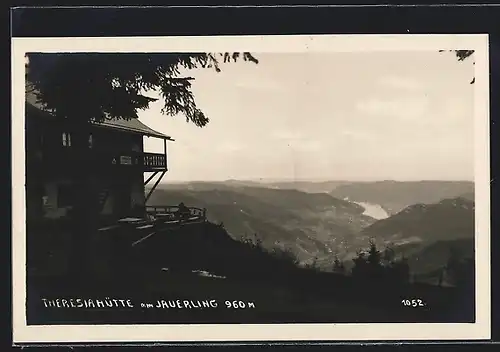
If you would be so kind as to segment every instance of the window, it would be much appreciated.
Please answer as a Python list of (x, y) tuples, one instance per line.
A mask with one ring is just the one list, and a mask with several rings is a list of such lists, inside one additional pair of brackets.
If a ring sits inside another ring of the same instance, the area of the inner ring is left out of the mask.
[[(62, 145), (65, 147), (69, 147), (72, 145), (71, 140), (71, 134), (67, 132), (63, 132), (62, 135)], [(93, 147), (93, 138), (92, 134), (90, 134), (88, 140), (88, 147), (91, 148)]]
[(67, 132), (63, 132), (62, 135), (62, 144), (64, 147), (68, 147), (71, 146), (71, 134)]

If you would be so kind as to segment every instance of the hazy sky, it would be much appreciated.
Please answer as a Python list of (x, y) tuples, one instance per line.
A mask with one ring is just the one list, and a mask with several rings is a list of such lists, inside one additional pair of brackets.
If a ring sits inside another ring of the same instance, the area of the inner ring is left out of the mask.
[[(177, 141), (169, 143), (169, 171), (164, 178), (164, 182), (176, 180), (211, 180), (268, 178), (305, 179), (398, 179), (473, 179), (474, 150), (473, 145), (473, 85), (468, 84), (475, 74), (471, 59), (459, 63), (451, 53), (419, 52), (322, 53), (253, 53), (260, 61), (258, 65), (242, 61), (223, 65), (220, 73), (207, 69), (193, 70), (188, 74), (196, 78), (193, 89), (198, 105), (212, 121), (202, 129), (186, 121), (184, 116), (161, 116), (161, 102), (153, 104), (149, 110), (140, 112), (140, 120), (155, 129), (173, 137)], [(163, 151), (163, 142), (146, 137), (145, 148), (150, 151)]]

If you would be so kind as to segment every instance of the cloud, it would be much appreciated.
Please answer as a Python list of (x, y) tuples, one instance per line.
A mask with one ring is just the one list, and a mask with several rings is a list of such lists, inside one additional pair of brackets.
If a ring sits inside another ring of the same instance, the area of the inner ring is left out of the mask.
[(396, 89), (413, 90), (419, 90), (425, 87), (422, 82), (413, 77), (393, 76), (385, 76), (379, 80), (379, 84), (383, 86)]
[(226, 153), (234, 153), (242, 151), (245, 147), (243, 144), (237, 141), (225, 141), (215, 147), (217, 152)]
[(277, 130), (273, 131), (270, 135), (271, 138), (277, 140), (284, 140), (288, 141), (299, 140), (303, 138), (303, 137), (302, 133), (295, 131), (283, 129), (284, 130)]
[[(443, 117), (449, 121), (459, 120), (464, 118), (468, 121), (473, 122), (473, 118), (472, 117), (474, 113), (473, 108), (473, 103), (465, 102), (464, 99), (454, 98), (456, 97), (451, 97), (444, 100), (442, 104), (442, 113)], [(472, 101), (472, 97), (470, 100)]]
[(238, 80), (234, 83), (235, 87), (244, 89), (253, 90), (260, 92), (264, 91), (268, 92), (271, 91), (276, 92), (284, 89), (284, 85), (272, 80), (260, 79), (262, 78), (256, 79), (254, 75), (250, 77), (246, 77)]
[(429, 101), (424, 97), (407, 97), (398, 99), (396, 98), (389, 99), (375, 98), (371, 98), (361, 101), (356, 104), (356, 109), (363, 114), (391, 117), (404, 121), (405, 120), (414, 120), (424, 115), (428, 111)]
[(292, 150), (308, 152), (312, 152), (319, 151), (323, 149), (323, 144), (318, 140), (303, 140), (301, 141), (294, 142), (289, 146), (293, 149)]
[(270, 134), (270, 139), (274, 141), (276, 145), (278, 145), (289, 150), (296, 151), (303, 151), (307, 152), (312, 151), (318, 151), (322, 149), (323, 145), (319, 138), (321, 138), (316, 132), (316, 136), (318, 139), (306, 135), (301, 132), (294, 131), (288, 130), (276, 130)]
[(373, 139), (374, 137), (374, 133), (375, 132), (371, 131), (362, 130), (361, 127), (356, 130), (352, 129), (342, 129), (340, 133), (341, 135), (346, 137), (349, 139), (356, 141), (369, 141)]
[[(287, 54), (270, 54), (261, 58), (259, 65), (245, 63), (225, 65), (221, 73), (205, 70), (188, 71), (196, 80), (193, 86), (197, 104), (212, 120), (207, 127), (200, 129), (192, 124), (186, 124), (184, 116), (159, 118), (161, 103), (153, 104), (154, 109), (141, 113), (145, 123), (158, 130), (173, 136), (177, 141), (169, 144), (172, 167), (171, 177), (188, 179), (204, 177), (210, 178), (243, 177), (288, 177), (292, 175), (322, 177), (365, 177), (396, 178), (407, 176), (438, 178), (442, 175), (469, 173), (473, 157), (473, 96), (474, 86), (469, 84), (472, 66), (441, 58), (441, 54), (392, 52), (388, 53), (360, 53), (291, 55)], [(161, 142), (151, 146), (151, 151), (163, 151)], [(300, 70), (309, 66), (312, 70)]]

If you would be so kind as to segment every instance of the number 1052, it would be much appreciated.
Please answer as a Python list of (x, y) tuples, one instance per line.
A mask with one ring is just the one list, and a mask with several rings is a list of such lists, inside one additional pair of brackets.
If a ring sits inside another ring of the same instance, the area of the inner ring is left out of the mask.
[(401, 302), (404, 306), (409, 307), (421, 307), (425, 306), (424, 302), (420, 299), (403, 299)]

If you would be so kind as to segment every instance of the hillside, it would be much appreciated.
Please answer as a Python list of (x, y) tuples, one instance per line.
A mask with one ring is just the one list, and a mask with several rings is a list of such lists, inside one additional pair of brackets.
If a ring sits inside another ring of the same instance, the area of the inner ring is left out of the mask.
[(468, 200), (463, 198), (455, 198), (451, 199), (446, 199), (434, 204), (416, 204), (408, 207), (396, 214), (386, 219), (380, 220), (362, 230), (361, 235), (367, 238), (374, 238), (378, 241), (383, 241), (387, 243), (394, 243), (423, 242), (428, 243), (443, 240), (451, 240), (463, 238), (472, 238), (474, 235), (474, 202)]
[(155, 190), (148, 203), (152, 205), (170, 204), (174, 205), (183, 202), (188, 206), (204, 207), (208, 209), (209, 220), (217, 223), (222, 221), (225, 227), (234, 238), (252, 237), (256, 234), (267, 248), (277, 247), (290, 249), (295, 252), (301, 261), (308, 261), (315, 257), (331, 256), (331, 252), (345, 252), (355, 245), (357, 233), (364, 227), (374, 222), (373, 218), (363, 215), (364, 208), (359, 205), (332, 197), (325, 193), (307, 193), (295, 190), (281, 190), (246, 186), (236, 187), (216, 184), (215, 188), (209, 188), (214, 184), (205, 184), (196, 188), (184, 189), (169, 189), (165, 187)]
[(470, 199), (474, 193), (474, 183), (466, 181), (426, 181), (410, 182), (388, 181), (379, 181), (377, 182), (357, 182), (349, 184), (340, 185), (329, 193), (333, 196), (342, 199), (348, 199), (355, 202), (366, 202), (374, 204), (379, 204), (391, 214), (395, 214), (407, 207), (411, 205), (420, 203), (427, 204), (436, 203), (443, 199), (459, 197), (463, 195)]
[(459, 258), (474, 258), (474, 238), (464, 238), (462, 239), (437, 241), (409, 255), (409, 264), (414, 274), (419, 275), (433, 272), (446, 266), (448, 260), (452, 252), (456, 253)]
[[(325, 193), (310, 193), (292, 189), (278, 189), (268, 186), (272, 183), (259, 187), (250, 181), (231, 181), (222, 182), (195, 182), (187, 184), (161, 185), (153, 194), (148, 203), (152, 205), (184, 203), (189, 206), (206, 207), (208, 211), (209, 220), (218, 223), (222, 222), (234, 239), (249, 238), (254, 239), (254, 234), (262, 241), (264, 246), (269, 249), (277, 247), (292, 250), (303, 264), (310, 263), (314, 260), (318, 266), (326, 270), (331, 269), (334, 254), (338, 255), (350, 264), (350, 259), (372, 238), (383, 247), (389, 245), (394, 246), (398, 253), (415, 254), (436, 241), (451, 241), (464, 238), (472, 238), (474, 231), (474, 211), (473, 192), (463, 192), (472, 184), (452, 185), (448, 182), (433, 182), (412, 183), (405, 188), (415, 190), (424, 187), (432, 188), (441, 185), (441, 194), (458, 193), (464, 196), (450, 199), (440, 199), (433, 204), (414, 203), (386, 219), (378, 220), (366, 215), (366, 209), (357, 203), (340, 199)], [(424, 192), (417, 195), (421, 199), (429, 199), (437, 197)]]
[(475, 194), (472, 190), (472, 192), (469, 192), (461, 194), (460, 197), (463, 198), (467, 199), (471, 201), (475, 201)]
[[(320, 272), (312, 268), (298, 268), (292, 255), (278, 251), (269, 252), (260, 247), (232, 239), (224, 227), (208, 222), (156, 230), (153, 235), (131, 247), (127, 241), (135, 236), (133, 229), (116, 229), (113, 234), (101, 238), (95, 256), (101, 264), (98, 269), (109, 268), (108, 275), (95, 277), (90, 282), (81, 282), (81, 278), (69, 277), (53, 280), (42, 277), (30, 279), (27, 291), (28, 298), (27, 317), (30, 324), (56, 324), (67, 323), (107, 324), (120, 323), (133, 324), (226, 323), (359, 322), (438, 322), (471, 320), (470, 296), (465, 296), (462, 289), (410, 284), (396, 281), (384, 283), (384, 290), (371, 290), (378, 282), (372, 280), (360, 281), (344, 275)], [(134, 309), (110, 309), (74, 310), (43, 307), (42, 298), (74, 296), (81, 297), (125, 297), (133, 303)], [(185, 305), (202, 300), (219, 302), (219, 309), (143, 309), (139, 302), (150, 302), (156, 304), (162, 300)], [(409, 309), (400, 304), (401, 297), (417, 296), (427, 303), (425, 309)], [(253, 309), (227, 309), (224, 303), (228, 300), (253, 303)], [(467, 308), (456, 312), (457, 305)], [(122, 250), (116, 252), (116, 247), (119, 243)]]
[[(379, 220), (363, 215), (365, 209), (360, 205), (322, 193), (309, 193), (291, 189), (278, 189), (231, 182), (214, 184), (196, 183), (190, 189), (183, 185), (160, 187), (151, 195), (149, 205), (175, 205), (183, 201), (187, 206), (207, 207), (209, 221), (163, 228), (156, 225), (139, 233), (132, 229), (115, 229), (113, 234), (96, 237), (102, 242), (94, 247), (93, 255), (98, 264), (98, 284), (88, 285), (74, 292), (67, 292), (69, 277), (54, 284), (41, 275), (28, 294), (34, 297), (30, 302), (41, 302), (40, 297), (59, 297), (64, 291), (68, 295), (128, 296), (136, 302), (184, 299), (246, 300), (256, 302), (257, 310), (214, 310), (212, 314), (182, 311), (138, 310), (128, 313), (100, 311), (97, 317), (61, 310), (50, 314), (48, 320), (53, 322), (84, 321), (93, 325), (105, 322), (168, 323), (208, 323), (235, 322), (239, 323), (306, 322), (444, 321), (453, 315), (455, 320), (470, 321), (473, 310), (471, 295), (473, 279), (469, 278), (465, 286), (447, 287), (436, 286), (453, 247), (461, 257), (472, 257), (474, 246), (474, 202), (461, 197), (441, 200), (432, 204), (414, 204), (385, 219)], [(397, 255), (404, 254), (408, 261), (410, 273), (417, 283), (381, 280), (380, 276), (367, 276), (360, 281), (359, 277), (349, 275), (357, 250), (364, 249), (372, 236), (382, 251), (386, 244), (392, 244)], [(400, 304), (401, 297), (420, 297), (428, 304), (424, 310), (407, 309)], [(30, 321), (47, 323), (47, 311), (44, 307), (30, 307)], [(331, 272), (335, 254), (345, 261), (348, 275)], [(46, 240), (51, 237), (36, 235), (37, 239), (45, 238), (42, 244), (52, 251), (55, 247)], [(66, 261), (50, 261), (52, 266), (59, 267)], [(138, 238), (143, 240), (131, 247), (129, 242)], [(99, 289), (98, 293), (84, 290), (92, 287)], [(41, 243), (30, 240), (31, 248)], [(262, 241), (262, 245), (255, 241), (254, 234)], [(31, 276), (41, 271), (29, 270)], [(62, 256), (67, 255), (68, 250), (61, 250)], [(315, 266), (302, 266), (313, 262)], [(465, 308), (456, 312), (457, 306)]]
[[(461, 197), (450, 199), (446, 199), (434, 204), (419, 204), (413, 205), (386, 219), (380, 220), (362, 230), (360, 235), (366, 243), (371, 239), (382, 247), (391, 246), (397, 255), (403, 255), (409, 259), (409, 263), (414, 274), (430, 273), (443, 267), (448, 259), (452, 249), (456, 249), (461, 258), (472, 257), (474, 249), (474, 202)], [(431, 277), (435, 278), (435, 273)]]

